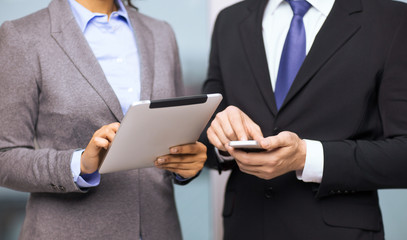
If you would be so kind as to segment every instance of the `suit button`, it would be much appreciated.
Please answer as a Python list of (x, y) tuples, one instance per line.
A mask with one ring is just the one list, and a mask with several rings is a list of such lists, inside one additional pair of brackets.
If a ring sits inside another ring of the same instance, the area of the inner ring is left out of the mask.
[(282, 130), (278, 127), (275, 127), (273, 130), (273, 134), (276, 135), (278, 135), (281, 131)]
[(61, 186), (58, 186), (58, 188), (61, 192), (65, 192), (66, 188), (65, 190), (65, 187)]
[(51, 183), (50, 186), (51, 186), (53, 190), (59, 190), (58, 186), (54, 185), (56, 184)]
[(268, 199), (272, 198), (273, 188), (272, 187), (268, 187), (265, 191), (265, 197)]

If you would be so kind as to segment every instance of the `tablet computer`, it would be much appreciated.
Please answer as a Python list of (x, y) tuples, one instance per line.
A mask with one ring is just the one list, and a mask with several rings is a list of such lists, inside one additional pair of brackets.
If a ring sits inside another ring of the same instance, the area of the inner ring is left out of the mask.
[(168, 154), (170, 147), (196, 142), (222, 99), (222, 94), (208, 94), (203, 95), (156, 100), (149, 100), (137, 102), (132, 105), (124, 117), (113, 141), (107, 152), (99, 170), (100, 174), (140, 168), (153, 167), (157, 157)]

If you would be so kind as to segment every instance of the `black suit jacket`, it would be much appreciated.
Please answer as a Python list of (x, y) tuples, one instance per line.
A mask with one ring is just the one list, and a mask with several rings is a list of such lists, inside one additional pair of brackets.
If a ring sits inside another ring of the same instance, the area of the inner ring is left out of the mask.
[[(322, 184), (306, 183), (298, 180), (293, 172), (268, 181), (243, 173), (235, 166), (227, 185), (223, 215), (224, 221), (225, 239), (331, 239), (384, 239), (383, 228), (377, 193), (378, 188), (398, 188), (407, 186), (407, 75), (407, 10), (404, 4), (383, 0), (336, 0), (332, 10), (317, 36), (281, 108), (277, 111), (270, 80), (262, 35), (262, 19), (267, 0), (246, 0), (222, 11), (219, 15), (214, 29), (208, 77), (203, 89), (204, 93), (219, 92), (225, 96), (220, 111), (229, 104), (239, 107), (260, 125), (265, 136), (274, 135), (282, 131), (293, 131), (302, 138), (322, 141), (324, 151), (324, 168)], [(208, 164), (214, 166), (216, 161), (214, 153), (209, 151)], [(208, 143), (204, 135), (201, 140)]]

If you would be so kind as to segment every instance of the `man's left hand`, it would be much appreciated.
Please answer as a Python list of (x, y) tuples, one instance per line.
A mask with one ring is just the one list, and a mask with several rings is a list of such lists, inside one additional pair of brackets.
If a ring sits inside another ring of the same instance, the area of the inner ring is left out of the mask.
[(184, 178), (191, 178), (195, 176), (202, 169), (207, 158), (206, 153), (207, 149), (205, 145), (197, 141), (196, 143), (177, 146), (170, 148), (170, 154), (163, 156), (159, 157), (155, 162), (155, 166), (161, 169), (167, 170), (175, 173), (179, 175)]
[(280, 134), (265, 138), (259, 141), (262, 148), (267, 150), (263, 152), (246, 152), (227, 146), (227, 150), (235, 159), (241, 171), (267, 180), (277, 177), (291, 171), (302, 170), (304, 167), (306, 155), (306, 145), (305, 141), (299, 138), (295, 133), (289, 132), (281, 132)]

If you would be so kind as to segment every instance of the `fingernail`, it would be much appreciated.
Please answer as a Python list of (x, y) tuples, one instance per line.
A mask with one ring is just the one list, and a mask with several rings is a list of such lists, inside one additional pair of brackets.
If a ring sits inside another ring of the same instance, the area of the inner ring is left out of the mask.
[(170, 153), (174, 154), (179, 152), (179, 149), (177, 148), (171, 148), (170, 151)]
[(165, 159), (163, 158), (158, 158), (156, 162), (159, 166), (160, 165), (164, 163), (165, 161)]

